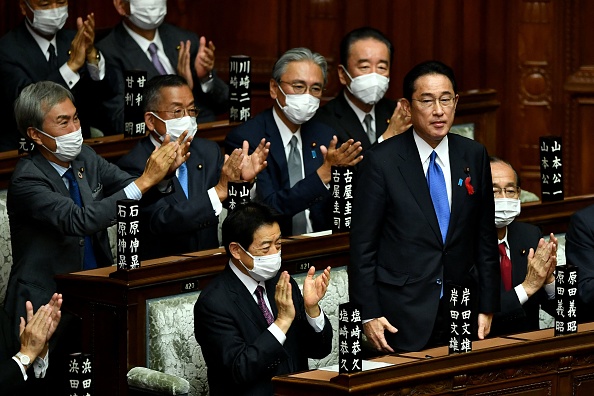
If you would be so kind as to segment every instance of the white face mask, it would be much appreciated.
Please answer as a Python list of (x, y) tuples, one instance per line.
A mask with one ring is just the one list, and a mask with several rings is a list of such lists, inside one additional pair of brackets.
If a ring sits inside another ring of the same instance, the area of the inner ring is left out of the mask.
[(68, 16), (68, 5), (56, 8), (44, 9), (39, 9), (35, 10), (30, 6), (28, 1), (26, 1), (27, 6), (34, 13), (33, 21), (29, 21), (33, 29), (45, 35), (52, 36), (56, 34), (59, 30), (63, 28)]
[(166, 0), (130, 0), (130, 14), (128, 18), (133, 24), (142, 29), (147, 30), (157, 29), (162, 23), (167, 13), (167, 7)]
[(521, 208), (521, 203), (520, 199), (508, 198), (495, 198), (495, 224), (497, 228), (502, 228), (508, 225), (520, 214)]
[(54, 137), (36, 128), (38, 132), (56, 141), (56, 150), (55, 152), (43, 145), (42, 146), (60, 160), (64, 162), (70, 162), (76, 158), (81, 152), (83, 140), (81, 128), (76, 131), (56, 137)]
[(343, 65), (340, 65), (351, 80), (351, 84), (347, 85), (347, 89), (358, 99), (364, 103), (369, 105), (373, 105), (383, 98), (384, 95), (388, 88), (389, 82), (389, 78), (376, 73), (371, 73), (358, 76), (353, 79)]
[(281, 251), (276, 252), (278, 253), (262, 256), (254, 256), (252, 255), (240, 245), (239, 245), (244, 252), (253, 259), (253, 269), (248, 269), (239, 259), (239, 261), (253, 279), (259, 282), (268, 280), (274, 277), (277, 273), (281, 266)]
[(276, 100), (279, 106), (285, 115), (292, 124), (300, 125), (310, 120), (315, 114), (319, 106), (320, 100), (317, 98), (309, 94), (293, 94), (289, 95), (285, 94), (279, 84), (279, 89), (285, 96), (285, 102), (286, 104), (283, 108), (277, 98)]
[[(187, 116), (178, 119), (174, 119), (164, 120), (157, 116), (155, 113), (151, 112), (153, 116), (165, 123), (166, 127), (166, 133), (171, 136), (171, 141), (177, 140), (187, 129), (188, 133), (184, 141), (185, 142), (189, 138), (194, 136), (197, 130), (197, 123), (195, 117)], [(160, 135), (160, 141), (162, 142), (164, 139), (164, 135)]]

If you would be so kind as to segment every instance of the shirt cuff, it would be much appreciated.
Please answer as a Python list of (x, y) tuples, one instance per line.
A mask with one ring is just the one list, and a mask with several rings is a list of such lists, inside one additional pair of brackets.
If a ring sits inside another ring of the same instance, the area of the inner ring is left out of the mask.
[(64, 63), (60, 68), (59, 70), (62, 77), (66, 83), (68, 87), (68, 88), (72, 89), (77, 83), (80, 79), (80, 74), (75, 72), (71, 70), (67, 63)]
[(206, 93), (210, 92), (213, 88), (214, 82), (214, 78), (212, 78), (207, 81), (203, 83), (204, 82), (200, 82), (201, 87), (203, 92)]
[(208, 195), (212, 206), (216, 216), (219, 216), (223, 208), (222, 203), (221, 203), (219, 198), (214, 187), (213, 187), (208, 190)]
[(21, 364), (20, 360), (15, 356), (12, 356), (12, 358), (19, 366), (21, 370), (24, 380), (25, 381), (27, 381), (28, 377), (26, 373), (25, 367)]
[(105, 61), (103, 56), (104, 55), (99, 52), (100, 54), (100, 58), (98, 64), (99, 65), (96, 65), (92, 63), (87, 62), (87, 68), (89, 72), (91, 79), (95, 81), (100, 81), (104, 79), (105, 75)]
[(37, 378), (45, 378), (47, 367), (48, 369), (49, 363), (49, 351), (47, 351), (45, 357), (43, 358), (37, 357), (33, 363), (33, 367), (36, 379)]
[(286, 336), (278, 326), (274, 323), (273, 323), (267, 328), (282, 346), (286, 340)]
[(377, 143), (381, 143), (385, 140), (383, 136), (383, 134), (381, 135), (377, 138)]
[(124, 188), (125, 195), (126, 194), (127, 199), (137, 200), (137, 201), (141, 199), (142, 197), (142, 193), (138, 187), (134, 182), (133, 182)]
[(320, 314), (319, 316), (315, 318), (311, 318), (306, 311), (306, 317), (308, 322), (312, 327), (315, 331), (317, 333), (321, 332), (324, 328), (325, 324), (325, 316), (323, 311), (321, 307), (320, 308)]
[(519, 285), (514, 288), (520, 303), (522, 306), (527, 300), (528, 302), (528, 296), (522, 284)]
[(547, 294), (549, 300), (555, 299), (556, 287), (556, 282), (555, 280), (549, 284), (545, 284), (544, 287), (545, 290)]

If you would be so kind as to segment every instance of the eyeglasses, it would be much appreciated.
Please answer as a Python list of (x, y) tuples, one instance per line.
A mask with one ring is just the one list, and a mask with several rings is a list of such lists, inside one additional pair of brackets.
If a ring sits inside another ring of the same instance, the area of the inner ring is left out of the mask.
[[(291, 82), (282, 81), (281, 79), (280, 83), (284, 83), (290, 85), (292, 88), (294, 93), (297, 94), (303, 94), (307, 92), (308, 88), (305, 84), (299, 82), (289, 83)], [(309, 92), (312, 96), (317, 97), (321, 96), (323, 91), (323, 88), (317, 85), (314, 85), (309, 87)]]
[(414, 101), (418, 102), (420, 107), (424, 109), (428, 109), (433, 107), (438, 102), (441, 107), (446, 108), (450, 107), (454, 105), (455, 97), (439, 97), (441, 98), (424, 99), (418, 100), (420, 99), (411, 99)]
[(193, 108), (183, 109), (177, 109), (173, 111), (163, 110), (155, 110), (155, 112), (164, 112), (168, 113), (173, 114), (173, 118), (180, 119), (184, 117), (187, 113), (188, 116), (195, 117), (199, 114), (199, 109), (195, 107), (191, 107)]
[(495, 198), (505, 197), (508, 198), (515, 198), (518, 196), (519, 192), (519, 187), (510, 187), (512, 186), (504, 188), (493, 187), (493, 193)]

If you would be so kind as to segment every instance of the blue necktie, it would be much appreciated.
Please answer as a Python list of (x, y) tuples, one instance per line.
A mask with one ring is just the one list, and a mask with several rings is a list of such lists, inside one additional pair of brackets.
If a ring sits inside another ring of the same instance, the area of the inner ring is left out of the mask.
[(188, 183), (187, 168), (186, 163), (183, 163), (178, 169), (178, 173), (177, 177), (180, 184), (187, 198), (189, 198), (188, 191)]
[(160, 75), (166, 75), (167, 73), (157, 54), (158, 49), (155, 43), (151, 43), (148, 48), (149, 52), (151, 55), (151, 59), (154, 66)]
[[(72, 168), (70, 168), (62, 175), (69, 181), (69, 192), (71, 197), (77, 206), (83, 207), (79, 186), (73, 172)], [(84, 247), (84, 252), (83, 269), (90, 269), (97, 268), (97, 264), (93, 250), (92, 241), (91, 236), (85, 236)]]
[(442, 240), (445, 244), (450, 218), (450, 211), (444, 175), (440, 167), (436, 161), (436, 151), (431, 152), (429, 167), (427, 173), (427, 181), (434, 208), (436, 213), (442, 237)]

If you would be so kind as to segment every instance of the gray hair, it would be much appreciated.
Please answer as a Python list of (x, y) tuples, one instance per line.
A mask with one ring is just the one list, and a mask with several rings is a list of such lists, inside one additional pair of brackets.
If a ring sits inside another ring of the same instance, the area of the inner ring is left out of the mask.
[(49, 81), (41, 81), (30, 85), (24, 88), (16, 100), (14, 106), (15, 117), (18, 129), (23, 136), (27, 138), (27, 131), (30, 126), (43, 131), (43, 123), (46, 115), (55, 105), (60, 103), (69, 98), (74, 104), (74, 98), (71, 92), (66, 88), (56, 83)]
[(320, 67), (323, 75), (324, 85), (327, 83), (327, 63), (324, 57), (318, 53), (313, 53), (310, 49), (302, 47), (294, 48), (287, 51), (278, 59), (273, 68), (272, 73), (272, 78), (280, 84), (281, 77), (286, 71), (289, 63), (303, 61), (311, 61)]

